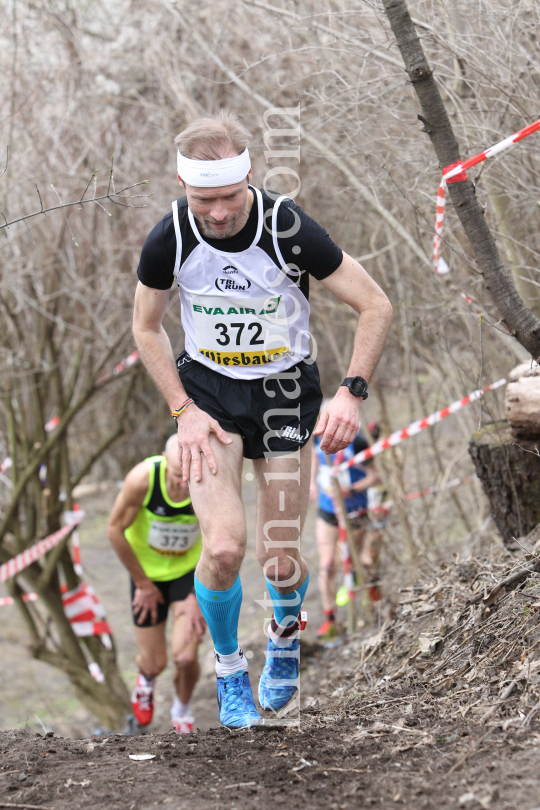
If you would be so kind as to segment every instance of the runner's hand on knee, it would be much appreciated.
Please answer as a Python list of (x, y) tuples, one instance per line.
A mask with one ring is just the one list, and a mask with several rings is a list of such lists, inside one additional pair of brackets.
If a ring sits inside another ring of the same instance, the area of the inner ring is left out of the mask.
[(196, 482), (200, 482), (202, 475), (202, 463), (201, 454), (205, 456), (209, 468), (212, 474), (217, 474), (217, 466), (214, 455), (209, 442), (209, 437), (211, 433), (215, 434), (219, 441), (226, 445), (232, 443), (232, 438), (221, 427), (217, 421), (193, 404), (183, 412), (177, 420), (178, 426), (179, 457), (183, 470), (183, 479), (186, 483), (189, 479), (191, 463), (193, 467), (193, 475)]
[(137, 624), (143, 624), (146, 620), (150, 613), (152, 626), (157, 624), (158, 614), (158, 604), (163, 603), (164, 599), (160, 591), (149, 579), (148, 582), (136, 587), (132, 604), (137, 618)]

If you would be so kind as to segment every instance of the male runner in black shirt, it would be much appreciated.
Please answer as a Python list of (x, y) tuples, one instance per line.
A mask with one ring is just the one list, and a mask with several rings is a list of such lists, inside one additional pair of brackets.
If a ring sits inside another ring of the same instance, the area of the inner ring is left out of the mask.
[[(237, 630), (242, 593), (239, 572), (246, 548), (246, 523), (241, 497), (242, 458), (252, 458), (258, 491), (257, 551), (274, 611), (268, 634), (267, 660), (259, 686), (261, 708), (277, 711), (288, 703), (297, 690), (299, 613), (309, 580), (309, 568), (300, 553), (300, 537), (308, 502), (312, 435), (320, 435), (323, 452), (334, 453), (351, 443), (359, 426), (359, 406), (384, 345), (391, 318), (391, 305), (383, 292), (356, 261), (340, 251), (325, 231), (288, 198), (266, 193), (250, 185), (249, 134), (231, 113), (224, 113), (194, 122), (178, 136), (178, 176), (187, 193), (151, 232), (142, 251), (135, 302), (134, 334), (141, 357), (176, 417), (182, 466), (202, 530), (203, 550), (195, 576), (196, 595), (214, 643), (221, 723), (230, 727), (251, 726), (261, 721), (250, 688), (246, 659), (238, 643)], [(309, 350), (308, 274), (314, 275), (341, 301), (352, 307), (360, 316), (348, 375), (314, 428), (322, 397), (317, 368)], [(176, 361), (162, 323), (174, 279), (179, 290), (187, 346)]]

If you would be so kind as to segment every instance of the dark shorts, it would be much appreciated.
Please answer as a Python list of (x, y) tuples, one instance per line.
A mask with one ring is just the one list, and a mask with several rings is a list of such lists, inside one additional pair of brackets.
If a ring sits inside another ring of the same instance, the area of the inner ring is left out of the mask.
[(284, 372), (252, 380), (240, 380), (231, 378), (213, 370), (194, 360), (184, 350), (177, 359), (177, 368), (184, 389), (197, 406), (216, 419), (225, 431), (239, 434), (243, 437), (244, 457), (252, 459), (265, 457), (269, 453), (289, 453), (305, 445), (308, 441), (316, 424), (322, 398), (318, 369), (315, 363), (310, 364), (303, 361)]
[[(163, 603), (158, 604), (158, 612), (157, 625), (166, 621), (170, 604), (174, 602), (185, 600), (191, 593), (195, 593), (194, 586), (194, 570), (193, 570), (180, 577), (169, 581), (153, 581), (160, 591), (164, 599)], [(134, 624), (139, 627), (152, 627), (152, 623), (150, 614), (148, 614), (144, 622), (139, 623), (136, 616), (132, 604), (132, 615)], [(130, 580), (131, 586), (131, 602), (133, 602), (136, 587), (132, 579)]]
[[(367, 515), (362, 515), (350, 519), (350, 524), (352, 529), (355, 530), (366, 528), (368, 524), (368, 520)], [(338, 526), (338, 522), (335, 514), (319, 508), (318, 515), (323, 521), (333, 526)]]

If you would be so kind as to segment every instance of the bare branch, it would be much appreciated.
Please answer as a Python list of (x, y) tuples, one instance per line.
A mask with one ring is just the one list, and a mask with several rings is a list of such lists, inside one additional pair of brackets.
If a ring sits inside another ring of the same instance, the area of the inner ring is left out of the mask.
[[(348, 166), (346, 161), (299, 125), (291, 116), (283, 115), (284, 120), (294, 128), (298, 127), (302, 138), (315, 147), (322, 156), (339, 169), (342, 174), (351, 184), (363, 199), (370, 204), (401, 237), (421, 261), (431, 268), (432, 262), (421, 247), (390, 211), (381, 204), (374, 195), (358, 178), (355, 172)], [(195, 40), (197, 44), (241, 90), (266, 109), (277, 107), (272, 102), (250, 88), (248, 84), (242, 79), (216, 54), (209, 47), (206, 41), (198, 32), (193, 24), (188, 22), (184, 16), (176, 7), (172, 7), (167, 0), (160, 0), (178, 20), (187, 34)]]
[(79, 201), (79, 203), (82, 203), (86, 194), (86, 193), (92, 182), (97, 175), (99, 171), (100, 170), (95, 170), (92, 174), (83, 192)]
[[(2, 212), (0, 211), (4, 217), (5, 224), (0, 226), (0, 230), (13, 225), (24, 220), (27, 220), (36, 216), (71, 207), (75, 205), (85, 205), (89, 203), (96, 203), (102, 200), (109, 200), (114, 203), (115, 198), (122, 198), (123, 193), (133, 188), (149, 183), (145, 180), (125, 187), (118, 192), (109, 195), (108, 193), (95, 198), (86, 200), (80, 199), (70, 202), (57, 205), (22, 216), (8, 222)], [(146, 198), (152, 195), (129, 195), (128, 199), (136, 199), (140, 197)], [(138, 207), (136, 206), (127, 206), (130, 207)]]

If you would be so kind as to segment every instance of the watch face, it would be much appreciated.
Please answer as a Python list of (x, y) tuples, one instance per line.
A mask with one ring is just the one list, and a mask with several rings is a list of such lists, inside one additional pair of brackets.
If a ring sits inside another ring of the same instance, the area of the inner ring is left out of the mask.
[(353, 377), (349, 385), (349, 389), (351, 393), (355, 396), (359, 397), (364, 395), (367, 389), (367, 382), (361, 377), (357, 376)]

